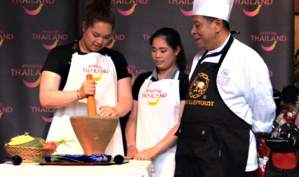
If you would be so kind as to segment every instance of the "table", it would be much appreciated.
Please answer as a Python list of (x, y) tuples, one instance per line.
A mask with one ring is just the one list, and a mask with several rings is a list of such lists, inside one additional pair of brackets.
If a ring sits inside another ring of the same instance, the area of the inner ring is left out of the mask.
[(25, 177), (62, 177), (60, 176), (67, 177), (151, 177), (151, 161), (142, 161), (130, 160), (130, 162), (125, 164), (117, 165), (116, 164), (110, 165), (105, 165), (83, 166), (71, 166), (49, 165), (40, 165), (37, 163), (23, 163), (19, 165), (13, 165), (12, 163), (8, 162), (0, 164), (0, 177), (10, 177), (14, 176)]

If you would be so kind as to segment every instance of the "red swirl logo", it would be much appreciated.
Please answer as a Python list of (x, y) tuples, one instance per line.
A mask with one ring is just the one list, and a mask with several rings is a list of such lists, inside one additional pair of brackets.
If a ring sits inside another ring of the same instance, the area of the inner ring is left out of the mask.
[(30, 88), (34, 88), (38, 86), (40, 84), (41, 76), (39, 76), (39, 78), (34, 82), (28, 82), (23, 79), (23, 83), (28, 87)]
[(193, 11), (194, 10), (186, 11), (181, 8), (180, 9), (181, 13), (186, 16), (191, 16)]
[(124, 16), (128, 16), (132, 14), (135, 10), (135, 8), (137, 4), (136, 5), (135, 1), (133, 1), (133, 5), (130, 9), (125, 11), (126, 10), (122, 10), (118, 8), (117, 9), (120, 14)]
[(40, 13), (41, 10), (43, 5), (40, 1), (40, 3), (37, 9), (33, 10), (28, 10), (28, 9), (24, 7), (25, 12), (30, 15), (38, 15), (36, 14)]
[(50, 50), (56, 47), (59, 40), (57, 38), (54, 43), (50, 45), (45, 45), (47, 44), (42, 43), (43, 47), (47, 49), (48, 50)]
[(50, 123), (48, 122), (52, 122), (53, 118), (53, 117), (48, 118), (44, 116), (42, 116), (42, 118), (44, 121)]
[(274, 41), (272, 45), (267, 47), (261, 44), (261, 47), (264, 49), (262, 50), (268, 51), (268, 52), (273, 50), (275, 47), (277, 43), (277, 40), (274, 39), (273, 41)]

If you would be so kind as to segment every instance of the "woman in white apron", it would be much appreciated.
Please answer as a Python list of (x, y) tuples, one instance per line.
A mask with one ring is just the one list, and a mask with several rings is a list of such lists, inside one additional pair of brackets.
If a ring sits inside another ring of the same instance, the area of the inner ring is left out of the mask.
[[(81, 115), (87, 115), (87, 96), (94, 95), (98, 111), (97, 115), (110, 116), (124, 116), (131, 110), (132, 104), (132, 100), (130, 74), (127, 68), (127, 63), (124, 57), (120, 53), (105, 47), (110, 40), (114, 28), (115, 20), (114, 14), (106, 6), (110, 6), (110, 1), (105, 2), (99, 1), (95, 1), (87, 6), (85, 18), (82, 25), (83, 31), (83, 36), (78, 42), (58, 47), (52, 50), (49, 54), (42, 70), (40, 89), (40, 102), (43, 107), (56, 109), (50, 129), (47, 137), (47, 141), (51, 141), (60, 140), (66, 138), (69, 140), (76, 140), (65, 145), (58, 146), (56, 154), (83, 154), (83, 150), (75, 135), (70, 122), (70, 116)], [(119, 124), (107, 148), (105, 153), (114, 156), (118, 154), (124, 155), (123, 144), (120, 126)], [(86, 80), (86, 74), (92, 74), (93, 80)]]
[(158, 177), (174, 176), (176, 143), (177, 137), (174, 135), (178, 128), (180, 123), (180, 119), (185, 102), (185, 98), (188, 87), (188, 76), (184, 74), (185, 66), (185, 57), (179, 34), (174, 29), (168, 28), (162, 28), (154, 33), (150, 39), (150, 43), (152, 47), (152, 56), (156, 67), (153, 72), (144, 73), (138, 76), (133, 87), (133, 96), (134, 100), (133, 107), (126, 126), (127, 152), (127, 156), (139, 160), (152, 160), (153, 164), (153, 176)]

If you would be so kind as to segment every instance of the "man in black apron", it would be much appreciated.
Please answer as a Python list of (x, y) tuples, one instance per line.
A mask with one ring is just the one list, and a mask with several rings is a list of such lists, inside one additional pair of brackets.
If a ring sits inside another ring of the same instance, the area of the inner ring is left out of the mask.
[[(236, 69), (225, 66), (225, 69), (220, 69), (224, 62), (229, 62), (241, 54), (234, 54), (240, 52), (253, 54), (252, 57), (257, 58), (256, 65), (262, 65), (263, 71), (267, 69), (265, 65), (259, 63), (263, 60), (254, 53), (251, 49), (232, 37), (229, 31), (228, 21), (234, 0), (194, 0), (192, 21), (193, 27), (191, 33), (193, 34), (199, 48), (206, 50), (202, 55), (197, 55), (191, 69), (189, 90), (187, 95), (185, 108), (183, 114), (180, 128), (176, 134), (179, 136), (176, 155), (176, 164), (175, 177), (190, 177), (194, 176), (199, 177), (254, 177), (254, 172), (248, 172), (247, 165), (248, 157), (251, 152), (250, 146), (251, 134), (250, 136), (251, 126), (249, 119), (253, 119), (254, 111), (252, 100), (247, 100), (246, 93), (244, 93), (244, 98), (240, 95), (234, 96), (224, 96), (219, 91), (219, 87), (224, 87), (229, 90), (230, 87), (235, 87), (226, 95), (231, 95), (235, 92), (243, 94), (243, 89), (237, 90), (244, 85), (238, 86), (239, 81), (230, 75)], [(275, 116), (275, 104), (272, 98), (272, 88), (266, 71), (260, 73), (262, 78), (266, 78), (264, 84), (266, 92), (261, 95), (266, 95), (265, 99), (269, 100), (264, 106), (266, 114), (259, 123), (263, 130), (267, 131), (271, 131), (271, 123)], [(240, 101), (229, 100), (227, 103), (223, 97), (228, 98), (235, 98)], [(251, 169), (248, 171), (255, 171), (258, 165)], [(244, 113), (235, 113), (243, 110), (245, 106)], [(248, 63), (245, 56), (244, 63)], [(239, 82), (243, 84), (243, 80)], [(265, 125), (261, 125), (264, 121)]]

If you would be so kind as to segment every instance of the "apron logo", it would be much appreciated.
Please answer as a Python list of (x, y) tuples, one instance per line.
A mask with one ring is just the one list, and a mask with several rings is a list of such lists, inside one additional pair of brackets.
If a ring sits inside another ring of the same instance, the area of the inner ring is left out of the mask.
[(204, 94), (206, 91), (208, 87), (209, 81), (208, 75), (204, 73), (199, 73), (195, 78), (190, 85), (189, 92), (190, 99), (191, 98), (197, 98)]
[(160, 98), (161, 97), (157, 96), (158, 97), (156, 101), (152, 102), (151, 102), (148, 100), (149, 105), (153, 106), (157, 105), (160, 99)]
[(102, 77), (103, 74), (102, 71), (98, 77), (93, 77), (92, 75), (92, 80), (97, 81), (99, 81)]
[(155, 106), (157, 105), (161, 98), (165, 98), (167, 97), (167, 93), (162, 93), (162, 90), (158, 89), (148, 89), (144, 92), (146, 93), (142, 93), (142, 98), (146, 99), (149, 105), (151, 106)]
[(102, 68), (102, 66), (91, 65), (87, 68), (89, 69), (83, 68), (83, 73), (92, 74), (92, 80), (95, 81), (100, 81), (102, 78), (104, 73), (105, 74), (109, 74), (109, 70), (107, 69)]
[(221, 71), (221, 75), (224, 77), (227, 77), (229, 75), (229, 71), (226, 69), (225, 69)]
[(223, 86), (227, 86), (230, 82), (230, 78), (228, 77), (229, 75), (229, 70), (225, 69), (223, 69), (220, 73), (220, 74), (221, 75), (217, 76), (217, 80), (216, 81), (218, 86), (223, 87)]

